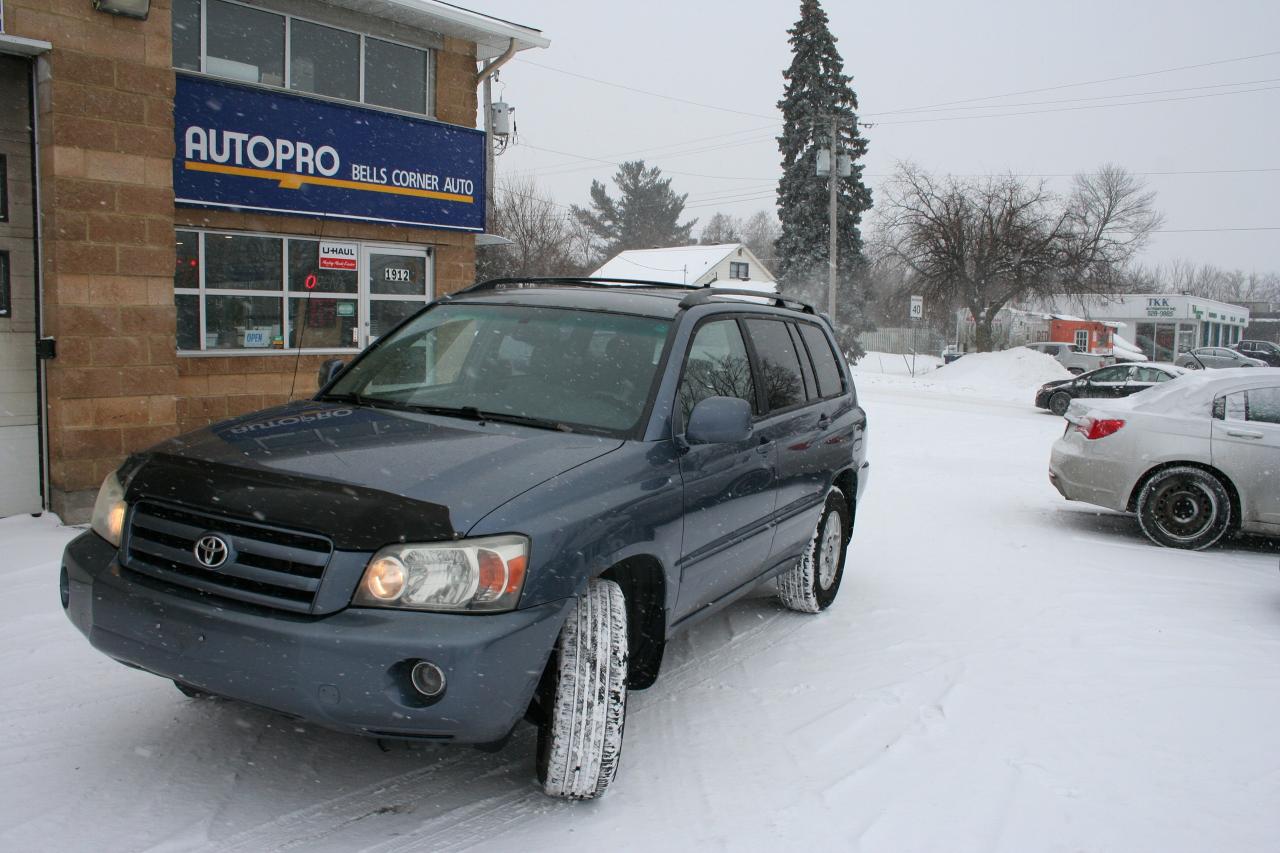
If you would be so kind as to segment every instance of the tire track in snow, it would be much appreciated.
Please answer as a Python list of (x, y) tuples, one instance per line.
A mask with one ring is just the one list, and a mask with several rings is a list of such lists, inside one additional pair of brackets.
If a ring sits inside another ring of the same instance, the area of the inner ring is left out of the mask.
[[(339, 841), (338, 836), (366, 819), (410, 814), (434, 793), (418, 787), (440, 775), (444, 788), (456, 785), (458, 780), (449, 772), (475, 762), (489, 762), (496, 758), (459, 745), (426, 766), (393, 776), (290, 813), (227, 838), (209, 842), (195, 849), (203, 853), (255, 853), (301, 849), (317, 850)], [(352, 838), (332, 849), (358, 849), (367, 853), (393, 853), (421, 849), (428, 838), (432, 852), (464, 850), (487, 842), (530, 814), (567, 806), (550, 800), (535, 786), (525, 783), (512, 790), (449, 808), (390, 838), (365, 842)], [(688, 658), (663, 671), (654, 687), (640, 694), (628, 713), (628, 724), (659, 703), (665, 703), (736, 666), (758, 653), (761, 642), (780, 643), (812, 621), (812, 617), (778, 608), (762, 615), (749, 628), (729, 635), (712, 648), (691, 648)], [(519, 742), (528, 738), (515, 737), (496, 765), (490, 765), (477, 775), (466, 776), (468, 781), (504, 776), (523, 778), (531, 755)], [(699, 631), (729, 617), (736, 608), (731, 606), (721, 618), (697, 627), (686, 637), (694, 640)], [(771, 629), (788, 619), (795, 624), (780, 632)], [(765, 599), (747, 599), (759, 605)]]

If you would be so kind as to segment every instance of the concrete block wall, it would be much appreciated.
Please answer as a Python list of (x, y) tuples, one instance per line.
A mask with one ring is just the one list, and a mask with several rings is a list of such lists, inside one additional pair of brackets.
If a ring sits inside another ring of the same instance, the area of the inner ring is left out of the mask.
[[(188, 429), (315, 392), (315, 371), (328, 356), (177, 357), (173, 286), (175, 225), (306, 235), (320, 234), (316, 219), (174, 208), (172, 181), (174, 72), (171, 67), (170, 0), (152, 0), (149, 19), (138, 21), (95, 12), (89, 0), (5, 0), (6, 30), (11, 34), (48, 41), (54, 48), (38, 62), (38, 104), (43, 231), (42, 259), (45, 332), (58, 338), (58, 356), (47, 370), (51, 508), (70, 521), (86, 518), (100, 482), (127, 454)], [(474, 281), (474, 239), (470, 235), (368, 224), (325, 222), (323, 236), (433, 245), (436, 293), (452, 292)], [(441, 121), (474, 126), (476, 106), (474, 44), (449, 37), (436, 55), (436, 114)]]

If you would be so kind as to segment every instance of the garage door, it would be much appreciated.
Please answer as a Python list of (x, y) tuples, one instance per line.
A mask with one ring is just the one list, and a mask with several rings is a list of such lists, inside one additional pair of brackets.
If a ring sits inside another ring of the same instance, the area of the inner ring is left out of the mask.
[(0, 517), (40, 510), (38, 415), (35, 346), (35, 311), (34, 224), (31, 179), (32, 174), (28, 68), (29, 60), (0, 55)]

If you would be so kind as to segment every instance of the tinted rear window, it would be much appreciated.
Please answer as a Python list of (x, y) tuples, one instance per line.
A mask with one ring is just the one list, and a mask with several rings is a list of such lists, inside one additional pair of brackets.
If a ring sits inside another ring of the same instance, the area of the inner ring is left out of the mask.
[(842, 375), (835, 355), (825, 334), (816, 326), (802, 322), (798, 326), (813, 362), (816, 374), (820, 396), (825, 398), (841, 394), (845, 390)]
[(758, 360), (768, 408), (772, 410), (784, 409), (805, 402), (805, 391), (799, 359), (785, 323), (780, 321), (749, 319), (746, 323)]

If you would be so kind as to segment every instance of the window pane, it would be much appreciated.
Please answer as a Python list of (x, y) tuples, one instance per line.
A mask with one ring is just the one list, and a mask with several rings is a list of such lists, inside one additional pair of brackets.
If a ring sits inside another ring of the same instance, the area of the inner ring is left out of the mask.
[(284, 34), (285, 20), (283, 16), (217, 0), (206, 0), (206, 73), (242, 81), (277, 86), (284, 86)]
[(297, 20), (292, 20), (290, 36), (290, 86), (294, 89), (337, 98), (359, 100), (359, 35)]
[(426, 295), (426, 259), (422, 257), (378, 254), (370, 254), (370, 286), (372, 294), (389, 295)]
[(357, 345), (354, 335), (358, 321), (357, 300), (313, 297), (295, 298), (290, 298), (290, 348), (353, 348)]
[(682, 424), (686, 424), (694, 406), (702, 400), (712, 396), (736, 397), (748, 401), (754, 411), (756, 407), (755, 392), (748, 357), (737, 323), (731, 319), (707, 323), (698, 330), (690, 349), (681, 383), (679, 401)]
[(365, 44), (365, 102), (410, 112), (422, 113), (426, 112), (427, 70), (427, 52), (366, 37)]
[(199, 295), (176, 295), (175, 300), (177, 315), (177, 349), (182, 350), (200, 350), (199, 334), (200, 330), (199, 315)]
[(800, 323), (799, 328), (813, 360), (816, 372), (820, 395), (824, 398), (841, 394), (844, 388), (842, 376), (838, 363), (826, 336), (819, 327), (806, 323)]
[(306, 292), (308, 276), (315, 276), (314, 287), (309, 290), (319, 293), (356, 293), (358, 289), (358, 272), (354, 270), (319, 269), (319, 241), (290, 239), (288, 244), (289, 266), (289, 275), (288, 286), (291, 291)]
[(805, 399), (804, 388), (797, 355), (784, 323), (778, 321), (760, 320), (747, 320), (746, 324), (759, 360), (767, 403), (770, 410), (778, 410), (802, 403)]
[(801, 368), (805, 390), (806, 399), (811, 400), (817, 399), (821, 396), (817, 392), (815, 379), (810, 361), (806, 353), (803, 343), (798, 336), (798, 332), (793, 324), (787, 323), (791, 335), (793, 348), (797, 355), (798, 361)]
[(172, 67), (194, 71), (200, 71), (200, 0), (173, 0), (171, 11), (172, 43)]
[(205, 240), (206, 288), (217, 289), (281, 290), (282, 285), (282, 242), (280, 238), (235, 235), (207, 234)]
[(1248, 421), (1280, 424), (1280, 386), (1271, 388), (1255, 389), (1247, 392), (1248, 398)]
[(426, 302), (410, 301), (397, 301), (375, 300), (370, 303), (370, 328), (369, 332), (371, 341), (387, 333), (400, 322), (423, 307)]
[(277, 297), (223, 296), (207, 296), (206, 301), (206, 349), (246, 349), (269, 350), (275, 345), (277, 337), (282, 334), (281, 319), (281, 300)]
[(199, 262), (198, 245), (199, 237), (198, 233), (189, 231), (176, 231), (176, 263), (174, 281), (175, 288), (186, 288), (195, 289), (199, 287)]

